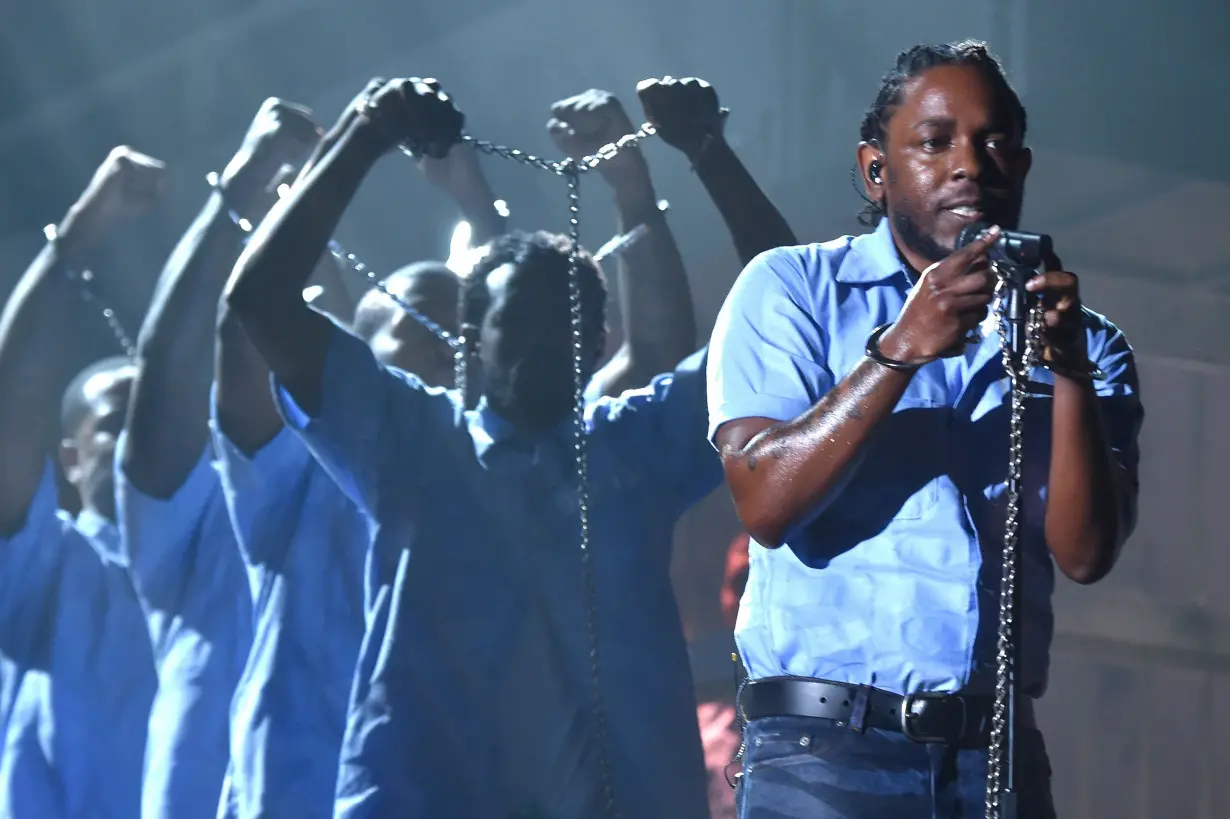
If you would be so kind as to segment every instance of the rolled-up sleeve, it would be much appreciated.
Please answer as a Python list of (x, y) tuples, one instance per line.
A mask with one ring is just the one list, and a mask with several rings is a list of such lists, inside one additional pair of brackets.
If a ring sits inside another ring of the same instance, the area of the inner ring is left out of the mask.
[[(442, 390), (428, 389), (415, 377), (380, 365), (366, 343), (334, 324), (324, 367), (319, 413), (312, 417), (299, 406), (285, 387), (273, 379), (276, 400), (287, 425), (301, 436), (311, 453), (342, 490), (360, 509), (370, 514), (378, 505), (379, 475), (391, 465), (400, 470), (413, 470), (432, 448), (432, 436), (423, 427), (432, 411), (451, 412), (451, 405)], [(398, 446), (407, 430), (414, 446)]]
[(824, 365), (824, 339), (810, 312), (810, 295), (800, 257), (794, 248), (779, 248), (759, 254), (741, 273), (719, 313), (710, 343), (707, 373), (708, 409), (708, 441), (713, 442), (719, 427), (730, 421), (753, 416), (785, 421), (800, 415), (833, 386), (835, 380)]
[(275, 531), (280, 525), (287, 506), (297, 500), (296, 490), (314, 467), (312, 455), (297, 434), (284, 426), (278, 434), (250, 457), (240, 450), (221, 429), (217, 419), (216, 402), (211, 409), (211, 429), (217, 466), (233, 529), (245, 564), (250, 567), (264, 564), (271, 559), (270, 549), (284, 547), (290, 534)]
[(76, 535), (70, 522), (58, 512), (58, 497), (54, 468), (48, 460), (22, 528), (8, 538), (0, 538), (0, 650), (21, 667), (45, 669), (48, 661), (55, 603), (67, 537)]

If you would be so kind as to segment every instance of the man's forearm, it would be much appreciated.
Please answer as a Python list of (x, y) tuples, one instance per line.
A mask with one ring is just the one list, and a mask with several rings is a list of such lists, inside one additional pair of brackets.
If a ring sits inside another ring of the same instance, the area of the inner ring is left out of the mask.
[(0, 390), (6, 398), (0, 402), (0, 518), (0, 535), (11, 534), (21, 526), (55, 440), (59, 437), (59, 407), (64, 390), (75, 373), (88, 362), (88, 354), (79, 344), (65, 343), (73, 334), (65, 331), (68, 314), (79, 301), (65, 275), (66, 267), (58, 243), (49, 243), (35, 259), (19, 281), (0, 314)]
[(693, 160), (697, 175), (717, 207), (730, 232), (742, 264), (747, 265), (759, 253), (773, 248), (797, 244), (796, 236), (780, 212), (759, 186), (726, 141), (719, 138), (713, 140), (703, 152)]
[(627, 389), (642, 386), (655, 375), (669, 370), (696, 348), (696, 325), (691, 292), (682, 258), (664, 214), (658, 208), (653, 184), (647, 179), (633, 184), (622, 184), (615, 187), (619, 231), (624, 234), (643, 224), (647, 232), (618, 256), (620, 309), (624, 336), (624, 348), (619, 371), (602, 373), (604, 394), (618, 394)]
[(208, 391), (211, 378), (210, 355), (215, 324), (214, 309), (223, 286), (241, 250), (242, 233), (232, 222), (222, 195), (214, 192), (164, 265), (151, 306), (143, 324), (138, 345), (139, 372), (133, 392), (127, 424), (129, 444), (125, 452), (124, 471), (139, 489), (159, 497), (169, 497), (179, 488), (198, 459), (208, 435)]
[(471, 226), (471, 245), (477, 247), (504, 234), (507, 229), (507, 219), (495, 206), (496, 197), (484, 175), (480, 176), (465, 187), (452, 192), (452, 196), (460, 209), (463, 217)]
[(794, 420), (778, 423), (762, 422), (758, 430), (749, 418), (726, 425), (742, 425), (726, 433), (719, 429), (719, 441), (726, 477), (741, 521), (757, 542), (771, 549), (782, 545), (791, 531), (811, 518), (831, 502), (881, 421), (892, 413), (912, 378), (912, 372), (891, 369), (864, 358), (812, 408)]
[(227, 289), (227, 303), (272, 371), (289, 387), (296, 385), (304, 393), (295, 397), (313, 405), (318, 401), (319, 380), (328, 342), (328, 321), (303, 303), (302, 291), (366, 174), (378, 156), (360, 129), (360, 122), (350, 122), (330, 150), (294, 188), (288, 196), (277, 203), (255, 233), (236, 266)]
[(1092, 583), (1104, 576), (1112, 567), (1131, 527), (1135, 499), (1125, 471), (1115, 462), (1104, 427), (1096, 393), (1091, 385), (1056, 376), (1052, 412), (1052, 440), (1045, 520), (1045, 538), (1058, 566), (1070, 578), (1081, 583)]

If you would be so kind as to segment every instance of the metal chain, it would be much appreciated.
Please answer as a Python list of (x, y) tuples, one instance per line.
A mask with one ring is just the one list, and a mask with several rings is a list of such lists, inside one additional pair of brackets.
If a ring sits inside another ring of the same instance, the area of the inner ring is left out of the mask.
[(1016, 587), (1021, 505), (1020, 483), (1023, 461), (1023, 424), (1028, 381), (1031, 370), (1039, 363), (1043, 322), (1043, 310), (1040, 300), (1035, 298), (1029, 309), (1025, 352), (1019, 363), (1012, 354), (1007, 316), (1008, 292), (1011, 285), (1007, 267), (994, 265), (997, 282), (997, 302), (995, 311), (1000, 339), (1002, 363), (1010, 382), (1010, 397), (1008, 487), (1003, 542), (996, 653), (996, 678), (989, 744), (985, 819), (1003, 819), (1003, 796), (1006, 785), (1007, 748), (1010, 692), (1016, 684), (1015, 643), (1018, 638), (1015, 620)]
[(92, 307), (98, 308), (120, 347), (128, 358), (135, 360), (137, 356), (137, 347), (123, 327), (113, 309), (101, 301), (90, 286), (94, 276), (91, 271), (85, 270), (78, 274), (70, 274), (69, 279), (77, 284), (79, 293), (83, 302)]
[[(94, 279), (93, 272), (87, 269), (79, 273), (70, 269), (66, 274), (69, 281), (77, 285), (78, 292), (83, 302), (92, 307), (97, 307), (110, 329), (117, 342), (128, 358), (135, 360), (137, 353), (136, 346), (120, 322), (114, 310), (101, 301), (90, 285)], [(47, 241), (54, 245), (58, 239), (58, 225), (48, 224), (42, 230)]]
[(636, 131), (600, 148), (595, 154), (577, 159), (570, 158), (552, 162), (509, 147), (464, 136), (463, 140), (472, 144), (479, 151), (565, 177), (568, 188), (569, 218), (569, 290), (574, 398), (574, 449), (578, 502), (580, 544), (591, 677), (591, 701), (598, 752), (604, 815), (610, 819), (618, 819), (619, 814), (607, 748), (607, 724), (602, 682), (602, 664), (597, 622), (597, 590), (592, 555), (585, 390), (585, 349), (583, 289), (581, 279), (580, 209), (580, 176), (657, 133), (652, 125), (645, 123)]

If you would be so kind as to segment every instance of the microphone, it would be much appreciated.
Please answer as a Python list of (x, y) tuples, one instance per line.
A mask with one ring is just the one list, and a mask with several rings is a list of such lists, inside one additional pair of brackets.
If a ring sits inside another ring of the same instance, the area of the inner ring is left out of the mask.
[[(1025, 290), (1025, 285), (1052, 252), (1052, 240), (1048, 235), (1019, 231), (1001, 230), (1000, 237), (991, 248), (989, 254), (993, 262), (1006, 269), (1008, 286), (1002, 296), (1006, 301), (1005, 319), (1008, 324), (1007, 333), (1011, 354), (1019, 360), (1024, 356), (1027, 344), (1027, 300), (1030, 294)], [(957, 249), (966, 247), (985, 233), (991, 226), (981, 222), (974, 222), (963, 228), (957, 240)]]
[[(1000, 237), (990, 251), (993, 259), (1015, 265), (1036, 269), (1044, 263), (1045, 259), (1052, 251), (1052, 241), (1049, 235), (1001, 229)], [(963, 227), (955, 247), (960, 249), (970, 244), (988, 231), (991, 225), (981, 222), (975, 222)]]

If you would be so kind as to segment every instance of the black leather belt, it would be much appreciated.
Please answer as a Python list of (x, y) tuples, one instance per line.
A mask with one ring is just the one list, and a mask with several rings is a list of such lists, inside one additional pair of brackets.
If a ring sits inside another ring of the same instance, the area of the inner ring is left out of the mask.
[[(770, 678), (749, 682), (743, 689), (739, 702), (743, 717), (749, 721), (772, 716), (798, 716), (830, 720), (849, 728), (857, 699), (867, 699), (863, 727), (899, 732), (915, 742), (986, 746), (989, 737), (993, 700), (990, 696), (922, 692), (903, 696), (878, 689), (804, 678)], [(1019, 726), (1026, 728), (1034, 728), (1032, 701), (1022, 696), (1018, 701)]]

